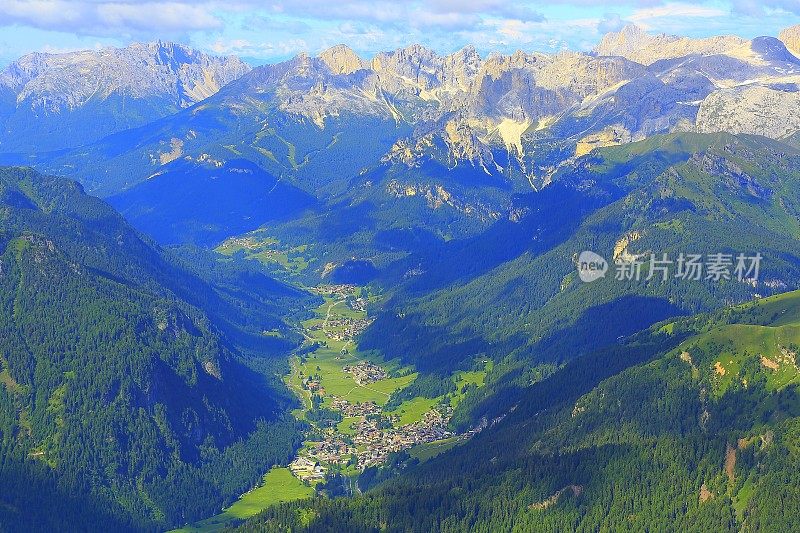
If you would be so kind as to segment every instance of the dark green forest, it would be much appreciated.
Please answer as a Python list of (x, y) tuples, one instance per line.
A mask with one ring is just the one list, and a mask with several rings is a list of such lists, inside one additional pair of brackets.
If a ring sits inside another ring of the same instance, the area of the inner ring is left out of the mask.
[[(273, 376), (294, 341), (283, 319), (307, 297), (270, 279), (248, 265), (226, 267), (225, 284), (214, 285), (215, 269), (196, 255), (194, 270), (140, 235), (102, 201), (86, 196), (74, 182), (43, 176), (25, 168), (0, 170), (0, 385), (0, 479), (2, 499), (0, 523), (45, 530), (61, 522), (96, 531), (94, 524), (114, 524), (107, 529), (159, 529), (206, 516), (254, 484), (270, 465), (288, 460), (299, 440), (296, 422), (284, 414), (294, 400)], [(256, 332), (277, 327), (287, 330), (284, 340), (265, 339)], [(30, 507), (41, 510), (29, 520)], [(240, 278), (253, 282), (235, 287)]]

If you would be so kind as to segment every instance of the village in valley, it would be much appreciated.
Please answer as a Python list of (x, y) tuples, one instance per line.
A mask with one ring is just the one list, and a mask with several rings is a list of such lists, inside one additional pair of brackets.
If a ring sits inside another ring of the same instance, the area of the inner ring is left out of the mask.
[(342, 370), (351, 375), (356, 383), (361, 386), (364, 386), (374, 382), (385, 379), (389, 376), (381, 367), (367, 361), (363, 361), (353, 366), (345, 365)]
[(364, 470), (391, 462), (393, 453), (404, 452), (418, 460), (424, 460), (453, 447), (500, 420), (484, 421), (465, 433), (455, 435), (447, 428), (454, 408), (467, 388), (483, 386), (486, 374), (491, 371), (491, 361), (483, 361), (483, 369), (455, 373), (454, 378), (455, 391), (437, 398), (416, 397), (390, 401), (394, 394), (408, 387), (418, 377), (414, 369), (393, 361), (385, 361), (377, 353), (359, 351), (356, 338), (371, 322), (366, 309), (377, 298), (362, 287), (341, 284), (320, 286), (309, 289), (323, 298), (323, 303), (314, 312), (314, 316), (302, 322), (299, 331), (306, 340), (291, 359), (291, 372), (283, 378), (302, 402), (302, 407), (293, 411), (294, 416), (307, 424), (304, 443), (287, 467), (274, 467), (265, 474), (260, 485), (243, 494), (240, 499), (217, 515), (192, 525), (192, 530), (215, 531), (244, 516), (250, 516), (268, 502), (287, 501), (310, 497), (333, 479), (346, 480), (350, 490), (360, 491), (356, 480)]
[(366, 409), (357, 408), (349, 412), (369, 411), (378, 416), (361, 416), (358, 421), (352, 424), (353, 435), (341, 434), (333, 426), (322, 431), (323, 440), (309, 444), (290, 465), (290, 469), (299, 479), (310, 482), (324, 480), (329, 465), (345, 466), (350, 465), (359, 470), (383, 464), (391, 453), (409, 449), (416, 445), (442, 440), (454, 436), (446, 428), (447, 417), (435, 409), (426, 413), (421, 421), (396, 428), (392, 426), (380, 427), (380, 408), (372, 404)]
[(291, 375), (287, 378), (294, 391), (303, 399), (305, 408), (295, 414), (309, 423), (310, 428), (304, 445), (289, 466), (292, 473), (303, 482), (314, 484), (323, 481), (332, 470), (357, 473), (369, 467), (384, 464), (392, 453), (456, 437), (447, 428), (453, 409), (450, 403), (423, 399), (404, 402), (390, 410), (385, 406), (392, 394), (410, 384), (417, 376), (411, 369), (370, 359), (357, 351), (356, 338), (373, 321), (365, 315), (370, 296), (361, 288), (350, 285), (326, 285), (314, 289), (326, 302), (317, 310), (317, 317), (303, 323), (306, 345), (313, 347), (295, 358)]

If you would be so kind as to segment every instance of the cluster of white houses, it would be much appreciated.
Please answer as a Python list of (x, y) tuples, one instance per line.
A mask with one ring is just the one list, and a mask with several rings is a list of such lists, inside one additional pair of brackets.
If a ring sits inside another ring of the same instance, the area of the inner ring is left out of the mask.
[(367, 361), (362, 361), (355, 365), (351, 366), (347, 365), (343, 367), (343, 371), (351, 375), (356, 383), (361, 386), (380, 381), (389, 377), (387, 372), (381, 367)]
[(341, 398), (332, 398), (331, 407), (349, 418), (356, 418), (351, 424), (352, 434), (341, 433), (337, 427), (321, 429), (322, 441), (310, 443), (290, 465), (292, 472), (301, 480), (311, 482), (324, 479), (328, 466), (334, 464), (343, 465), (354, 461), (357, 467), (362, 470), (368, 467), (384, 463), (391, 453), (407, 449), (419, 444), (440, 440), (453, 436), (446, 428), (453, 409), (442, 407), (433, 409), (424, 414), (420, 421), (398, 427), (385, 422), (397, 422), (397, 415), (384, 416), (381, 407), (373, 402), (357, 403), (353, 404)]
[(324, 331), (327, 338), (338, 341), (351, 341), (368, 327), (374, 320), (374, 318), (359, 318), (341, 317), (339, 318), (332, 318), (327, 321)]
[(369, 415), (378, 415), (382, 414), (382, 408), (373, 401), (352, 403), (342, 398), (332, 396), (331, 403), (332, 409), (341, 412), (344, 417), (365, 417)]
[(449, 416), (435, 409), (426, 413), (420, 421), (396, 428), (380, 429), (375, 419), (366, 419), (361, 422), (362, 427), (352, 438), (357, 447), (358, 467), (363, 468), (384, 463), (391, 452), (396, 452), (410, 448), (416, 445), (448, 438), (453, 434), (446, 429), (447, 420)]
[(356, 291), (357, 287), (353, 285), (345, 284), (333, 284), (329, 285), (319, 285), (315, 288), (317, 293), (323, 295), (331, 296), (343, 299), (351, 295)]

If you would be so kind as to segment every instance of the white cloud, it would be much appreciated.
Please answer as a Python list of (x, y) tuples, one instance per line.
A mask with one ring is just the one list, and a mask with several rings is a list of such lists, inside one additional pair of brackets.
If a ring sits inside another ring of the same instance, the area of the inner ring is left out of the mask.
[(302, 39), (281, 40), (277, 42), (267, 41), (256, 42), (245, 39), (238, 39), (228, 40), (218, 39), (207, 47), (216, 54), (221, 55), (235, 55), (249, 57), (260, 57), (283, 56), (294, 55), (309, 48), (306, 41)]
[(604, 14), (603, 19), (598, 22), (597, 27), (598, 31), (602, 34), (619, 31), (626, 24), (619, 14), (614, 13)]
[(771, 11), (780, 11), (797, 15), (800, 15), (800, 0), (733, 0), (733, 10), (738, 13), (750, 16), (761, 16)]
[(221, 28), (223, 22), (210, 12), (210, 5), (204, 4), (170, 1), (166, 2), (156, 1), (137, 2), (127, 1), (104, 2), (53, 0), (0, 0), (0, 25), (18, 24), (41, 29), (72, 32), (87, 35), (108, 35), (123, 30), (128, 32), (181, 31), (191, 31)]
[(651, 29), (658, 19), (668, 19), (672, 21), (695, 18), (721, 18), (727, 15), (726, 11), (713, 7), (708, 7), (694, 4), (674, 3), (670, 3), (662, 6), (638, 9), (626, 19), (637, 24), (647, 29)]
[(70, 3), (65, 1), (33, 0), (29, 1), (15, 0), (1, 0), (0, 5), (0, 11), (4, 16), (4, 22), (9, 23), (18, 22), (25, 23), (34, 27), (39, 27), (51, 29), (56, 29), (66, 26), (70, 26), (85, 16), (85, 6), (77, 3)]
[(304, 50), (313, 54), (333, 44), (346, 43), (364, 56), (417, 42), (441, 52), (450, 52), (470, 43), (483, 52), (497, 51), (561, 49), (567, 42), (573, 49), (591, 49), (603, 33), (616, 30), (630, 21), (651, 31), (704, 36), (726, 32), (751, 37), (759, 33), (776, 35), (780, 27), (800, 21), (800, 0), (587, 0), (344, 0), (73, 0), (0, 0), (0, 24), (7, 36), (22, 36), (7, 48), (23, 53), (39, 49), (46, 43), (59, 47), (86, 44), (99, 40), (123, 46), (133, 40), (173, 39), (221, 54), (235, 53), (262, 60), (279, 60)]
[(149, 29), (182, 30), (180, 31), (220, 28), (223, 24), (217, 17), (210, 13), (207, 7), (176, 2), (143, 2), (130, 4), (124, 3), (118, 3), (98, 4), (97, 9), (97, 14), (101, 22), (112, 27), (131, 27), (137, 29)]

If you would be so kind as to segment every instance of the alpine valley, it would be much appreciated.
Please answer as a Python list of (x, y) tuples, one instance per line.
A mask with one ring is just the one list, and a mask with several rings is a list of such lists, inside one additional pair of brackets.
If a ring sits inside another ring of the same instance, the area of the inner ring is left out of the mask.
[[(5, 531), (535, 531), (800, 531), (800, 25), (775, 36), (692, 38), (654, 34), (631, 24), (604, 37), (591, 52), (480, 54), (471, 45), (446, 56), (416, 44), (364, 58), (345, 45), (259, 67), (163, 41), (87, 51), (26, 54), (0, 73), (0, 530)], [(688, 254), (717, 259), (717, 275), (678, 276)], [(606, 266), (597, 280), (584, 280), (583, 251), (592, 251)]]

